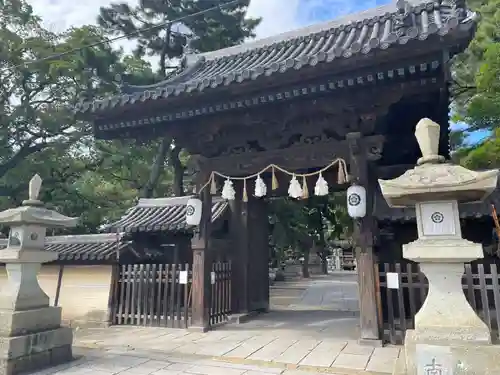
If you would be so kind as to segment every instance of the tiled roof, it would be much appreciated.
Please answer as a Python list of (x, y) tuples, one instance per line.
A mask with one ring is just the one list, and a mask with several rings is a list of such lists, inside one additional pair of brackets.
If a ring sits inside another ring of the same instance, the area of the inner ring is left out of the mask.
[(340, 59), (347, 59), (357, 55), (365, 55), (377, 50), (384, 50), (408, 43), (413, 40), (424, 41), (433, 35), (444, 36), (456, 30), (471, 30), (475, 24), (475, 14), (467, 11), (463, 0), (439, 0), (433, 1), (415, 0), (399, 1), (332, 21), (262, 40), (203, 54), (186, 56), (183, 70), (168, 80), (150, 86), (123, 86), (122, 95), (89, 103), (80, 103), (75, 110), (82, 112), (97, 112), (124, 105), (179, 95), (256, 79), (262, 76), (269, 76), (320, 64), (333, 63)]
[[(184, 197), (163, 198), (147, 199), (140, 199), (137, 205), (129, 210), (120, 220), (107, 226), (104, 230), (111, 232), (154, 232), (158, 231), (169, 232), (179, 232), (188, 231), (191, 229), (186, 223), (186, 205), (190, 196)], [(227, 202), (214, 198), (212, 208), (212, 222), (214, 222), (224, 213), (228, 206)]]
[[(93, 261), (106, 260), (117, 260), (119, 254), (129, 247), (130, 242), (122, 240), (122, 234), (90, 234), (88, 235), (50, 236), (46, 238), (46, 243), (45, 250), (57, 252), (59, 255), (58, 261), (83, 260)], [(7, 247), (7, 239), (0, 239), (0, 249)]]
[[(411, 222), (416, 220), (415, 208), (391, 208), (380, 193), (376, 195), (374, 211), (376, 218), (381, 221), (396, 222)], [(492, 210), (492, 204), (494, 204), (498, 212), (500, 212), (500, 190), (497, 188), (484, 202), (478, 203), (459, 204), (459, 209), (460, 219), (472, 219), (491, 218)]]

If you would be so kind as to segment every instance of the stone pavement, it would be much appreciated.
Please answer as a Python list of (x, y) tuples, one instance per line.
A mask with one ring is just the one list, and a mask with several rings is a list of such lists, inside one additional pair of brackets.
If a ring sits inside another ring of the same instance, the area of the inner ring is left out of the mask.
[(154, 354), (160, 359), (194, 357), (198, 361), (209, 361), (213, 367), (222, 366), (225, 374), (231, 366), (244, 366), (235, 371), (248, 371), (248, 375), (254, 371), (291, 374), (301, 371), (340, 374), (391, 374), (400, 351), (399, 347), (372, 348), (358, 345), (359, 329), (359, 314), (357, 307), (357, 288), (355, 273), (337, 272), (327, 276), (317, 276), (309, 280), (298, 280), (275, 284), (271, 289), (271, 313), (263, 314), (244, 324), (229, 324), (207, 333), (202, 333), (162, 328), (122, 326), (98, 329), (78, 330), (75, 334), (75, 346), (111, 351), (149, 358)]
[(98, 349), (105, 351), (120, 351), (136, 355), (141, 352), (143, 357), (150, 357), (153, 352), (161, 358), (172, 356), (177, 358), (194, 357), (208, 359), (218, 364), (222, 363), (268, 367), (272, 365), (282, 370), (289, 369), (338, 374), (391, 374), (400, 351), (399, 347), (374, 348), (360, 345), (355, 340), (344, 337), (333, 336), (331, 332), (282, 329), (245, 329), (243, 324), (234, 329), (227, 326), (223, 329), (206, 333), (190, 332), (179, 330), (144, 327), (113, 327), (106, 329), (81, 332), (76, 332), (75, 346)]
[(306, 281), (306, 287), (298, 300), (290, 304), (288, 308), (296, 309), (346, 311), (359, 311), (358, 287), (357, 280), (357, 276), (355, 272), (335, 271), (326, 276), (318, 276)]
[(150, 375), (196, 374), (200, 375), (227, 374), (261, 375), (270, 374), (299, 375), (320, 373), (358, 375), (386, 375), (392, 373), (395, 362), (400, 353), (400, 347), (373, 348), (357, 345), (359, 317), (355, 301), (357, 297), (356, 274), (337, 272), (327, 276), (316, 276), (309, 280), (296, 280), (275, 284), (271, 289), (271, 313), (263, 314), (244, 324), (229, 324), (207, 333), (203, 333), (155, 327), (114, 326), (109, 328), (75, 329), (75, 352), (84, 355), (82, 359), (67, 365), (41, 372), (39, 375), (59, 374), (86, 375)]
[[(72, 362), (36, 372), (35, 375), (50, 375), (54, 374), (61, 375), (220, 375), (270, 375), (274, 374), (289, 375), (310, 375), (327, 373), (333, 375), (341, 375), (345, 372), (338, 373), (331, 371), (316, 372), (313, 368), (300, 369), (272, 364), (267, 365), (235, 363), (218, 361), (213, 359), (186, 355), (179, 356), (150, 352), (135, 353), (124, 350), (109, 350), (105, 351), (92, 349), (77, 349), (75, 351), (77, 359)], [(355, 374), (353, 371), (348, 374)]]

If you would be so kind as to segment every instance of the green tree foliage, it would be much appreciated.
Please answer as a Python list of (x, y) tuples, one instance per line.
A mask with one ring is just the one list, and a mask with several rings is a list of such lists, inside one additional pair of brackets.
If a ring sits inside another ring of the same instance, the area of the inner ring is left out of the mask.
[(336, 193), (325, 197), (312, 196), (305, 200), (298, 201), (286, 198), (272, 201), (270, 218), (271, 228), (271, 250), (275, 253), (275, 257), (283, 259), (291, 250), (295, 257), (304, 256), (303, 276), (308, 278), (308, 262), (310, 251), (316, 251), (322, 259), (323, 270), (326, 274), (326, 257), (329, 253), (329, 246), (333, 240), (350, 235), (352, 228), (352, 222), (347, 214), (345, 202), (345, 193)]
[[(128, 36), (128, 39), (136, 42), (135, 55), (140, 58), (147, 56), (156, 58), (160, 64), (157, 74), (159, 80), (177, 72), (178, 59), (182, 58), (189, 38), (189, 47), (198, 52), (211, 51), (241, 43), (245, 38), (254, 37), (253, 31), (260, 21), (259, 19), (250, 19), (245, 16), (249, 1), (243, 1), (230, 6), (217, 8), (198, 16), (190, 16), (196, 13), (229, 3), (230, 0), (205, 1), (187, 0), (141, 0), (135, 8), (125, 2), (112, 4), (108, 7), (101, 7), (98, 21), (102, 28), (110, 35)], [(152, 161), (152, 166), (147, 184), (141, 189), (142, 196), (153, 197), (157, 186), (161, 181), (161, 176), (166, 165), (173, 169), (174, 186), (173, 195), (183, 195), (185, 191), (184, 180), (186, 169), (185, 158), (180, 157), (183, 153), (173, 139), (159, 139), (156, 146), (157, 151)]]
[[(98, 23), (111, 35), (130, 35), (129, 39), (137, 43), (135, 50), (136, 56), (153, 56), (159, 59), (159, 76), (166, 76), (169, 70), (168, 65), (172, 60), (182, 56), (188, 38), (193, 39), (191, 47), (200, 52), (211, 51), (241, 43), (245, 38), (254, 37), (253, 31), (260, 21), (259, 19), (250, 19), (245, 16), (249, 0), (243, 1), (228, 7), (216, 9), (195, 17), (191, 15), (231, 2), (233, 0), (206, 0), (202, 1), (192, 0), (141, 0), (138, 6), (132, 7), (126, 2), (112, 4), (108, 7), (101, 7)], [(182, 21), (172, 22), (179, 19)]]
[[(146, 54), (138, 52), (133, 56), (127, 56), (106, 42), (109, 33), (123, 33), (120, 25), (113, 32), (111, 26), (86, 26), (55, 33), (45, 29), (26, 0), (0, 0), (0, 210), (20, 203), (26, 196), (27, 183), (34, 173), (39, 173), (44, 181), (43, 200), (66, 215), (83, 216), (79, 232), (95, 232), (100, 224), (114, 220), (133, 204), (138, 196), (162, 196), (177, 195), (184, 190), (184, 166), (188, 157), (170, 140), (158, 140), (142, 144), (133, 140), (113, 141), (95, 141), (89, 124), (76, 119), (71, 109), (77, 102), (111, 94), (119, 89), (119, 77), (125, 77), (127, 83), (135, 85), (151, 84), (166, 76), (154, 72), (150, 63), (142, 59)], [(244, 21), (244, 6), (216, 12), (189, 22), (189, 26), (205, 37), (198, 40), (200, 49), (216, 48), (237, 43), (251, 34), (251, 30), (258, 21)], [(161, 41), (165, 36), (165, 29), (157, 28), (156, 33), (146, 32), (139, 18), (134, 18), (139, 48), (161, 57), (161, 50), (167, 49), (165, 64), (172, 58), (181, 56), (186, 37), (178, 33), (168, 44)], [(183, 2), (182, 7), (164, 2), (141, 2), (142, 16), (152, 25), (212, 6), (208, 3)], [(177, 6), (178, 14), (171, 11)]]
[(468, 5), (480, 14), (480, 21), (476, 34), (469, 47), (465, 52), (455, 58), (453, 66), (453, 73), (454, 83), (452, 92), (454, 96), (454, 115), (453, 120), (467, 124), (466, 134), (476, 130), (490, 131), (491, 135), (483, 141), (471, 146), (463, 145), (464, 136), (452, 138), (452, 145), (456, 149), (454, 160), (473, 168), (494, 167), (500, 166), (495, 146), (498, 142), (500, 117), (500, 0), (470, 0)]
[[(84, 151), (91, 132), (89, 125), (74, 118), (71, 107), (82, 98), (98, 96), (115, 88), (113, 77), (124, 72), (119, 53), (105, 44), (83, 49), (79, 53), (63, 54), (67, 51), (104, 40), (102, 31), (96, 27), (72, 28), (62, 33), (53, 33), (43, 28), (38, 17), (34, 15), (29, 4), (22, 0), (4, 1), (0, 9), (0, 107), (0, 207), (4, 208), (19, 203), (26, 195), (27, 182), (35, 172), (45, 180), (44, 199), (65, 213), (77, 215), (91, 206), (78, 203), (77, 192), (74, 184), (86, 170), (98, 167), (101, 159)], [(60, 55), (55, 59), (48, 59), (53, 54)]]

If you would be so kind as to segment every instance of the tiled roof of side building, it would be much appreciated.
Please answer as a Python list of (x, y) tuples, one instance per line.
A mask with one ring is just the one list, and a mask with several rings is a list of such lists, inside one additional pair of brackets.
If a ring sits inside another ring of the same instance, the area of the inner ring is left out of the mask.
[[(47, 236), (45, 250), (59, 253), (58, 261), (95, 261), (118, 260), (120, 254), (129, 247), (130, 241), (124, 241), (121, 234), (98, 234), (78, 235), (56, 236)], [(6, 248), (8, 239), (0, 239), (0, 249)]]
[(75, 110), (82, 112), (97, 112), (134, 102), (165, 98), (216, 87), (256, 79), (261, 76), (269, 76), (276, 73), (283, 73), (291, 69), (299, 70), (303, 67), (327, 63), (361, 54), (366, 54), (379, 49), (388, 49), (394, 46), (405, 44), (412, 40), (424, 41), (433, 34), (444, 36), (456, 29), (469, 30), (474, 28), (476, 18), (474, 13), (466, 10), (464, 0), (441, 0), (433, 1), (413, 0), (399, 1), (338, 19), (276, 36), (208, 53), (189, 55), (185, 57), (184, 69), (168, 80), (150, 86), (124, 86), (121, 95), (88, 103), (80, 103)]
[[(128, 210), (126, 214), (119, 220), (105, 227), (103, 231), (112, 232), (155, 232), (159, 231), (166, 232), (186, 232), (191, 229), (186, 222), (186, 218), (187, 202), (190, 196), (183, 197), (162, 198), (144, 199), (140, 199), (136, 206)], [(219, 198), (213, 198), (212, 211), (212, 223), (224, 214), (228, 206), (227, 202)]]

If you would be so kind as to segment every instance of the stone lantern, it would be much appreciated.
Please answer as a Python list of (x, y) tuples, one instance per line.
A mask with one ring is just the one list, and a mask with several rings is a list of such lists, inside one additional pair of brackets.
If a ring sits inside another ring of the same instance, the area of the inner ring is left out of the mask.
[(440, 126), (429, 119), (422, 119), (417, 125), (415, 134), (422, 154), (415, 167), (394, 180), (379, 180), (383, 196), (391, 207), (415, 207), (418, 233), (418, 239), (403, 246), (403, 258), (418, 262), (429, 283), (429, 293), (423, 305), (415, 317), (415, 329), (406, 331), (404, 355), (399, 358), (395, 374), (421, 375), (500, 374), (500, 364), (495, 363), (500, 353), (500, 348), (491, 344), (491, 334), (487, 326), (478, 316), (467, 301), (463, 292), (461, 279), (464, 273), (464, 263), (483, 258), (482, 246), (462, 238), (458, 204), (482, 201), (497, 187), (498, 170), (477, 172), (445, 162), (444, 157), (438, 155)]
[(0, 250), (0, 262), (5, 264), (8, 277), (6, 284), (0, 289), (0, 373), (9, 374), (37, 370), (47, 366), (58, 364), (72, 359), (72, 328), (61, 327), (61, 308), (49, 306), (49, 298), (41, 288), (38, 282), (37, 275), (42, 263), (50, 262), (58, 259), (58, 254), (44, 250), (46, 233), (46, 228), (74, 227), (79, 219), (67, 217), (44, 207), (38, 199), (42, 181), (36, 174), (30, 181), (29, 190), (29, 199), (24, 201), (20, 207), (0, 212), (0, 224), (10, 226), (10, 230), (7, 249)]

